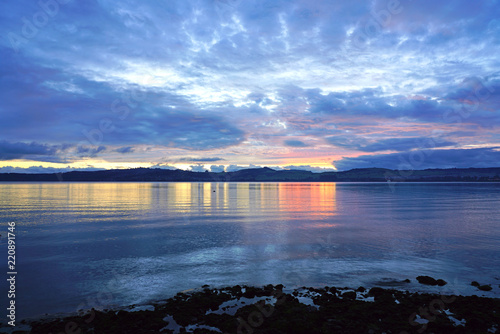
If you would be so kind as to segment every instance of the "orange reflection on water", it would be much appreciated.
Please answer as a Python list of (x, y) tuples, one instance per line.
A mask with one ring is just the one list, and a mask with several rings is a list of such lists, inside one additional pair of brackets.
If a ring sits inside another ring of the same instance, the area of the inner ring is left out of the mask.
[(256, 215), (265, 215), (271, 212), (279, 211), (285, 214), (286, 218), (292, 219), (310, 217), (312, 216), (319, 219), (336, 215), (336, 183), (330, 183), (214, 183), (206, 183), (173, 183), (168, 185), (174, 189), (169, 206), (175, 207), (177, 211), (198, 209), (203, 211), (205, 215), (219, 214), (223, 211), (236, 211), (241, 214)]
[[(60, 186), (66, 193), (59, 199), (67, 201), (70, 206), (75, 206), (88, 212), (103, 211), (110, 212), (117, 211), (121, 212), (143, 210), (150, 210), (152, 205), (151, 189), (151, 184), (147, 183), (69, 183), (65, 184), (44, 184), (52, 193), (53, 197)], [(48, 198), (52, 197), (49, 194)]]
[[(77, 213), (81, 216), (110, 215), (117, 214), (126, 215), (132, 211), (144, 211), (151, 210), (152, 204), (151, 184), (143, 183), (71, 183), (59, 182), (57, 183), (22, 183), (0, 184), (0, 206), (9, 208), (9, 212), (20, 212), (38, 210), (45, 216), (49, 216), (55, 213)], [(36, 224), (36, 221), (28, 221), (27, 224)]]
[(279, 183), (280, 205), (280, 211), (289, 213), (289, 219), (295, 219), (314, 216), (317, 218), (324, 218), (336, 215), (337, 206), (336, 199), (336, 183)]

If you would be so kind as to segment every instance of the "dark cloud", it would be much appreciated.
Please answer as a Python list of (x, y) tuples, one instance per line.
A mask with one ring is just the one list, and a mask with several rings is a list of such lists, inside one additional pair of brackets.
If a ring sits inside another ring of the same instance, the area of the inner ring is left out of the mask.
[(34, 166), (26, 168), (16, 167), (12, 167), (9, 166), (5, 167), (0, 167), (0, 173), (43, 173), (61, 173), (75, 171), (94, 171), (105, 170), (101, 168), (90, 167), (82, 168), (76, 168), (66, 167), (56, 168), (50, 167)]
[(357, 157), (345, 157), (337, 161), (333, 161), (333, 165), (340, 170), (347, 170), (355, 168), (369, 168), (373, 167), (405, 170), (435, 168), (454, 168), (483, 167), (500, 167), (500, 152), (499, 148), (478, 148), (476, 149), (450, 149), (428, 150), (418, 150), (398, 153), (371, 155), (365, 155)]
[(382, 140), (365, 146), (360, 148), (361, 151), (368, 152), (375, 152), (388, 150), (397, 151), (405, 151), (417, 148), (425, 148), (431, 146), (432, 148), (437, 147), (443, 147), (455, 145), (456, 143), (448, 141), (442, 141), (437, 142), (431, 138), (419, 137), (412, 138), (391, 138)]
[(184, 162), (214, 162), (221, 161), (225, 160), (225, 159), (218, 157), (183, 157), (185, 158), (180, 158), (179, 161)]
[(285, 140), (284, 143), (286, 146), (295, 147), (308, 147), (309, 145), (299, 140)]
[(281, 99), (290, 103), (296, 103), (303, 98), (308, 104), (307, 110), (313, 115), (318, 114), (352, 118), (355, 123), (363, 123), (362, 117), (369, 117), (377, 119), (405, 119), (429, 122), (440, 124), (475, 124), (485, 127), (494, 127), (500, 125), (500, 114), (493, 112), (500, 107), (500, 81), (495, 74), (482, 79), (475, 77), (464, 79), (459, 85), (453, 84), (433, 88), (424, 91), (431, 96), (408, 96), (396, 95), (388, 97), (381, 87), (347, 92), (332, 92), (325, 95), (320, 89), (301, 89), (297, 87), (292, 90), (282, 91)]
[(98, 153), (104, 152), (108, 149), (104, 146), (99, 146), (95, 147), (89, 146), (78, 146), (76, 150), (76, 155), (82, 157), (95, 157), (99, 154)]
[(149, 114), (144, 113), (135, 117), (142, 117), (138, 121), (142, 123), (140, 134), (136, 134), (138, 129), (133, 125), (128, 129), (124, 129), (119, 135), (120, 141), (123, 142), (130, 138), (138, 138), (135, 140), (150, 144), (150, 143), (167, 146), (181, 148), (192, 150), (207, 150), (225, 147), (235, 145), (244, 140), (244, 132), (223, 119), (222, 117), (168, 110)]
[(406, 151), (414, 149), (432, 148), (452, 146), (456, 144), (455, 142), (448, 141), (441, 137), (419, 137), (391, 138), (370, 142), (366, 139), (361, 137), (355, 137), (345, 134), (325, 138), (330, 144), (341, 147), (358, 150), (364, 152), (395, 151)]
[(121, 147), (117, 149), (113, 150), (116, 152), (124, 154), (131, 153), (132, 153), (136, 150), (134, 148), (130, 146), (125, 146), (127, 147)]
[(286, 166), (276, 167), (273, 169), (280, 170), (297, 170), (310, 171), (314, 173), (328, 172), (332, 171), (336, 171), (336, 169), (332, 168), (326, 168), (318, 167), (307, 165), (298, 165), (300, 166), (293, 165), (290, 165)]
[(69, 147), (66, 145), (52, 145), (42, 144), (34, 142), (29, 143), (19, 142), (10, 142), (3, 140), (5, 141), (0, 141), (0, 160), (6, 160), (23, 159), (45, 161), (59, 161), (56, 157), (57, 153), (63, 151)]

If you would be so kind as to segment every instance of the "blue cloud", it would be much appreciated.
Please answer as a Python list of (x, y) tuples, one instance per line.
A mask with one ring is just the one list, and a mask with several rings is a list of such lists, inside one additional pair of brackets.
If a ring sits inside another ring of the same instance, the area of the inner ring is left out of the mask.
[(500, 150), (497, 148), (479, 148), (477, 149), (459, 149), (419, 150), (388, 154), (366, 155), (352, 158), (350, 157), (345, 157), (337, 161), (331, 162), (340, 170), (349, 170), (355, 168), (368, 168), (375, 167), (382, 168), (406, 170), (434, 168), (443, 168), (494, 167), (500, 167)]
[(214, 162), (221, 161), (225, 160), (225, 159), (218, 157), (183, 157), (185, 158), (180, 158), (179, 161), (184, 162)]
[(67, 145), (50, 145), (33, 142), (29, 143), (19, 142), (9, 142), (4, 140), (0, 142), (0, 160), (7, 160), (22, 159), (43, 161), (50, 162), (60, 162), (56, 154), (70, 147)]
[(81, 168), (77, 168), (65, 167), (57, 168), (37, 166), (27, 167), (29, 168), (13, 167), (8, 166), (6, 167), (0, 167), (0, 173), (26, 173), (30, 174), (35, 173), (42, 173), (40, 174), (49, 173), (61, 173), (75, 171), (96, 171), (103, 170), (105, 169), (92, 167)]
[(79, 156), (84, 157), (95, 157), (99, 153), (106, 151), (108, 149), (104, 146), (93, 147), (85, 146), (78, 146), (76, 150), (76, 154)]
[(299, 140), (285, 140), (284, 143), (286, 146), (295, 147), (308, 147), (309, 145)]
[(364, 152), (395, 151), (408, 151), (413, 149), (432, 148), (452, 146), (456, 144), (455, 142), (448, 141), (443, 138), (416, 137), (398, 138), (392, 138), (384, 139), (372, 142), (368, 142), (365, 138), (353, 138), (347, 135), (340, 135), (336, 136), (328, 137), (326, 139), (331, 145), (353, 149)]
[(130, 146), (125, 146), (127, 147), (121, 147), (117, 149), (113, 150), (119, 153), (125, 154), (129, 153), (133, 153), (135, 150), (134, 148)]
[(225, 166), (223, 165), (211, 165), (210, 168), (210, 172), (216, 172), (216, 173), (220, 172), (224, 172), (225, 170)]
[(201, 166), (200, 164), (198, 165), (190, 165), (190, 170), (194, 172), (204, 172), (208, 170), (204, 168), (202, 164)]
[(335, 171), (337, 170), (333, 168), (326, 168), (318, 167), (307, 165), (287, 165), (289, 166), (276, 167), (273, 169), (280, 170), (297, 170), (310, 171), (314, 173), (328, 172)]

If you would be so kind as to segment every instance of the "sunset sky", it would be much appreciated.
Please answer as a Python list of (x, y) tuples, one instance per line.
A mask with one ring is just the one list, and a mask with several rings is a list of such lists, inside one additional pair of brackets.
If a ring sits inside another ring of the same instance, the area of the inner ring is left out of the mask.
[(156, 0), (152, 1), (70, 0), (42, 0), (38, 1), (2, 1), (0, 7), (0, 172), (50, 172), (61, 170), (142, 167), (182, 168), (195, 170), (232, 171), (245, 167), (262, 166), (305, 169), (314, 171), (371, 167), (410, 169), (500, 166), (500, 0), (477, 1), (395, 0), (386, 1), (244, 0)]

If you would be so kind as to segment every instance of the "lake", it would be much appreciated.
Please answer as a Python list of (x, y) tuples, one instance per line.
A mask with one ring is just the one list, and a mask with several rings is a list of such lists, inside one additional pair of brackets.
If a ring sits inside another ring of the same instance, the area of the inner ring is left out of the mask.
[[(72, 312), (82, 308), (102, 308), (146, 303), (152, 300), (165, 299), (182, 290), (198, 288), (205, 284), (217, 287), (239, 284), (258, 285), (283, 283), (290, 288), (301, 286), (391, 286), (402, 289), (500, 297), (500, 183), (163, 183), (0, 183), (0, 243), (4, 260), (0, 262), (1, 272), (7, 273), (7, 222), (16, 222), (16, 257), (17, 263), (16, 302), (18, 319), (47, 313)], [(428, 275), (446, 280), (446, 287), (428, 287), (418, 284), (414, 278), (419, 275)], [(491, 292), (482, 292), (469, 285), (472, 280), (493, 285)], [(7, 295), (7, 286), (2, 279), (2, 296)], [(408, 277), (412, 283), (399, 283)], [(2, 298), (3, 308), (7, 298)]]

